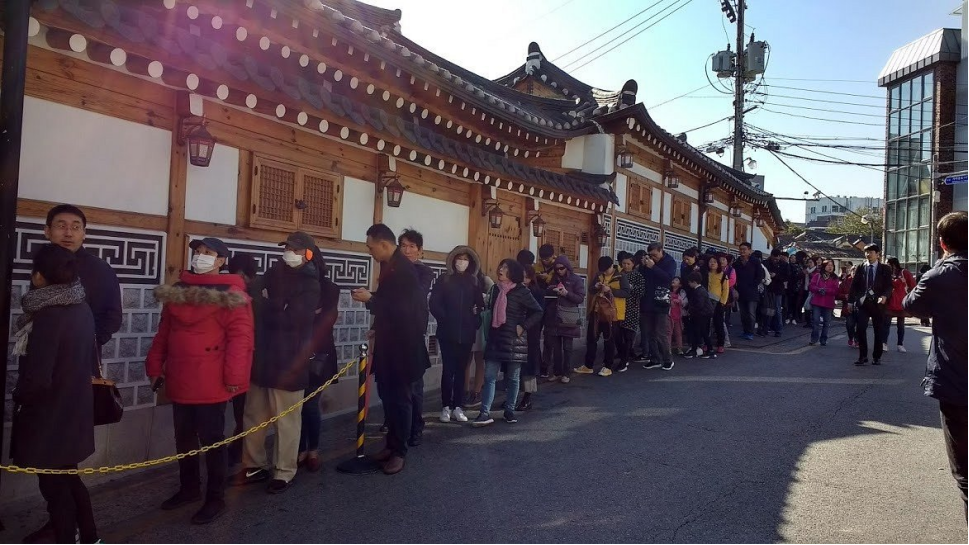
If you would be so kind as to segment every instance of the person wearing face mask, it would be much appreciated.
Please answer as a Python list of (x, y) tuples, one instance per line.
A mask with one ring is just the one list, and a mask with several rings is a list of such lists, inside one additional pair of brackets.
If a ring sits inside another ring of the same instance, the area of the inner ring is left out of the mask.
[(477, 275), (480, 268), (480, 260), (476, 252), (468, 246), (457, 246), (449, 254), (446, 262), (448, 266), (447, 271), (435, 284), (430, 298), (430, 311), (438, 323), (436, 334), (442, 357), (442, 378), (441, 382), (442, 408), (440, 421), (446, 423), (453, 421), (464, 422), (469, 421), (462, 408), (464, 398), (465, 372), (477, 331), (481, 324), (480, 312), (484, 309), (484, 299)]
[[(176, 284), (156, 287), (154, 296), (163, 306), (159, 327), (146, 358), (146, 371), (154, 389), (165, 385), (165, 394), (172, 402), (176, 451), (183, 453), (221, 441), (224, 437), (226, 402), (248, 389), (254, 345), (252, 308), (244, 280), (239, 275), (219, 274), (230, 254), (228, 247), (220, 239), (208, 237), (191, 241), (192, 256), (191, 271), (183, 271)], [(194, 524), (207, 524), (225, 512), (224, 492), (227, 466), (226, 448), (220, 447), (204, 454), (207, 470), (207, 482), (204, 506), (191, 518)], [(201, 500), (199, 457), (179, 459), (180, 488), (177, 493), (162, 503), (162, 510), (171, 510)]]
[[(295, 232), (279, 245), (285, 248), (282, 256), (265, 275), (265, 290), (268, 300), (265, 311), (265, 341), (253, 367), (252, 382), (247, 398), (243, 427), (248, 429), (277, 416), (302, 399), (309, 382), (310, 359), (314, 351), (313, 341), (314, 321), (320, 298), (320, 273), (314, 262), (315, 240), (305, 232)], [(267, 487), (267, 493), (278, 494), (288, 489), (297, 471), (301, 428), (301, 412), (294, 411), (277, 420), (272, 473), (268, 468), (269, 464), (265, 445), (266, 427), (245, 437), (243, 449), (243, 468), (232, 481), (237, 485), (251, 484), (271, 479)]]

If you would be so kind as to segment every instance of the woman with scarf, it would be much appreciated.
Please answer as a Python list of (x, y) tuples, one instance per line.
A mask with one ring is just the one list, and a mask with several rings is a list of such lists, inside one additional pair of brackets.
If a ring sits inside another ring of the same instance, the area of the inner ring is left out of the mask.
[(471, 425), (478, 427), (485, 426), (495, 422), (490, 413), (495, 394), (495, 385), (499, 371), (504, 364), (506, 371), (507, 394), (504, 406), (504, 420), (509, 423), (517, 422), (514, 410), (519, 390), (522, 365), (528, 362), (528, 345), (526, 332), (541, 321), (542, 310), (527, 287), (522, 284), (524, 280), (524, 268), (514, 259), (505, 259), (498, 265), (496, 285), (492, 288), (491, 304), (492, 314), (489, 333), (485, 349), (485, 380), (482, 396), (481, 412)]
[[(23, 296), (21, 306), (24, 313), (17, 318), (14, 353), (19, 356), (19, 375), (13, 394), (14, 410), (11, 437), (11, 460), (18, 466), (51, 469), (74, 469), (95, 451), (93, 401), (91, 378), (98, 368), (97, 351), (93, 314), (85, 300), (85, 293), (78, 277), (75, 255), (69, 250), (56, 245), (44, 245), (34, 255), (30, 290)], [(75, 531), (79, 533), (80, 543), (96, 543), (98, 538), (89, 494), (79, 475), (38, 475), (39, 488), (46, 502), (56, 543), (75, 543)]]

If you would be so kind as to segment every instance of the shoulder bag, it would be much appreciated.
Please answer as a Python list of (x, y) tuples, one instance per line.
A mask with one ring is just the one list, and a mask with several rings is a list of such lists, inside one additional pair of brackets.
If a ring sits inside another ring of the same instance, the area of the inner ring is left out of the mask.
[(94, 426), (117, 423), (123, 418), (124, 407), (121, 396), (115, 382), (102, 377), (101, 367), (100, 347), (95, 340), (95, 363), (96, 367), (92, 376)]

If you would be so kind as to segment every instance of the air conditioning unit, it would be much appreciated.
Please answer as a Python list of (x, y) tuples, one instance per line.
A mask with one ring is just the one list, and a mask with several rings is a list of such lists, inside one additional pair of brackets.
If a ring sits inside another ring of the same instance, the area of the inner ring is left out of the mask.
[(767, 43), (762, 41), (749, 42), (745, 55), (745, 71), (747, 76), (758, 75), (765, 73), (766, 62)]
[(728, 50), (718, 52), (713, 56), (712, 63), (712, 71), (716, 72), (719, 78), (729, 78), (733, 76), (736, 63), (736, 54), (728, 49)]

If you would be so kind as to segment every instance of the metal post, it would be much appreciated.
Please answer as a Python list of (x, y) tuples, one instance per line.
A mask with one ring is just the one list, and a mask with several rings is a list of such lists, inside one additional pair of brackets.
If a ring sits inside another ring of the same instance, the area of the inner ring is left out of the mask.
[[(5, 0), (3, 28), (4, 38), (2, 74), (0, 72), (0, 329), (3, 333), (5, 348), (9, 340), (13, 261), (16, 253), (16, 217), (22, 137), (23, 109), (28, 42), (28, 25), (31, 0)], [(0, 375), (0, 392), (6, 391), (7, 360), (3, 357), (3, 371)], [(0, 424), (6, 420), (5, 402), (0, 407)], [(0, 451), (3, 450), (2, 434), (0, 434)]]
[(737, 0), (737, 36), (736, 55), (737, 63), (735, 77), (735, 85), (733, 155), (733, 169), (744, 171), (743, 158), (743, 127), (744, 105), (744, 83), (745, 63), (744, 24), (745, 0)]
[(365, 428), (366, 422), (369, 375), (368, 370), (368, 345), (362, 344), (359, 348), (358, 381), (358, 399), (356, 452), (354, 457), (344, 461), (337, 466), (337, 470), (343, 473), (362, 475), (375, 473), (378, 469), (378, 465), (364, 455), (365, 438)]

